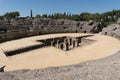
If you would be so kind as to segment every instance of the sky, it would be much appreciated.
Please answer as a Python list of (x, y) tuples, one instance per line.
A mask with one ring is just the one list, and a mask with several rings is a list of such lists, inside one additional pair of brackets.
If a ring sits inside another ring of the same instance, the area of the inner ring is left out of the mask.
[(0, 15), (2, 15), (6, 13), (6, 12), (19, 11), (21, 16), (28, 16), (30, 15), (30, 11), (32, 8), (33, 14), (34, 16), (38, 14), (46, 14), (61, 13), (68, 12), (66, 13), (79, 14), (82, 12), (98, 13), (100, 13), (113, 10), (113, 9), (118, 10), (120, 9), (120, 0), (0, 0)]

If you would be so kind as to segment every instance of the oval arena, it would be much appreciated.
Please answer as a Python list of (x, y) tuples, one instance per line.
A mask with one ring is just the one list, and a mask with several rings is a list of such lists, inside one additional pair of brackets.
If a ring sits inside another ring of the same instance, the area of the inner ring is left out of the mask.
[(37, 36), (29, 37), (15, 40), (9, 41), (4, 42), (0, 44), (0, 63), (1, 63), (0, 65), (3, 66), (5, 65), (5, 71), (10, 71), (24, 69), (36, 69), (49, 67), (58, 66), (62, 66), (76, 64), (81, 62), (90, 60), (94, 60), (106, 57), (112, 55), (117, 52), (119, 51), (120, 45), (120, 41), (112, 37), (105, 36), (97, 34), (93, 34), (75, 33), (63, 33), (65, 34), (59, 33), (61, 34), (52, 34)]

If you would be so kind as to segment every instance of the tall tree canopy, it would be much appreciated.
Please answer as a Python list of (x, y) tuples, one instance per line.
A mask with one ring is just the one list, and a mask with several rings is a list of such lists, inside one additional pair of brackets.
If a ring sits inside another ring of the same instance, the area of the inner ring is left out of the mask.
[(15, 18), (16, 18), (20, 16), (19, 12), (16, 11), (14, 12), (5, 13), (3, 16), (8, 19)]
[(36, 17), (44, 18), (59, 19), (68, 19), (78, 21), (86, 21), (90, 20), (101, 21), (105, 23), (111, 23), (112, 21), (112, 23), (117, 21), (118, 19), (119, 17), (120, 19), (120, 10), (113, 10), (111, 11), (106, 12), (99, 14), (101, 13), (94, 13), (94, 14), (86, 12), (82, 12), (81, 14), (77, 14), (65, 13), (66, 12), (62, 13), (57, 13), (49, 15), (45, 14), (41, 15), (38, 16), (37, 14)]

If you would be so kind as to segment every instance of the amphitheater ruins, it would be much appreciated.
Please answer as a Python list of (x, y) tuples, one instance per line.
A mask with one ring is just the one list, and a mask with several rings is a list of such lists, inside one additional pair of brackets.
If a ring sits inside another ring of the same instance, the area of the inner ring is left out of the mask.
[[(120, 36), (120, 24), (119, 19), (117, 24), (112, 24), (107, 27), (105, 27), (100, 23), (102, 22), (96, 22), (92, 20), (88, 21), (82, 21), (62, 20), (55, 20), (47, 18), (15, 18), (17, 19), (12, 19), (10, 20), (6, 19), (0, 20), (0, 67), (0, 72), (7, 71), (11, 71), (25, 69), (36, 69), (49, 67), (70, 65), (89, 60), (93, 60), (105, 57), (112, 55), (120, 50), (120, 40), (119, 42)], [(108, 36), (104, 36), (104, 35), (108, 35)], [(113, 36), (111, 37), (107, 37), (109, 36)], [(99, 34), (104, 34), (102, 35)]]

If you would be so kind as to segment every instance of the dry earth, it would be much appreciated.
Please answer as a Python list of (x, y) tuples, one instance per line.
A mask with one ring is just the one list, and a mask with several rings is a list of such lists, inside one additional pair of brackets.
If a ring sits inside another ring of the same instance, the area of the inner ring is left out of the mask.
[(77, 64), (67, 66), (59, 67), (54, 67), (42, 69), (30, 70), (23, 70), (8, 72), (0, 73), (0, 80), (120, 80), (120, 50), (119, 52), (111, 56), (97, 60), (90, 61), (84, 62)]
[[(93, 60), (105, 57), (112, 55), (118, 51), (120, 50), (120, 41), (114, 38), (96, 34), (96, 35), (89, 37), (86, 38), (88, 39), (95, 40), (95, 42), (94, 43), (83, 47), (79, 47), (69, 51), (63, 51), (58, 49), (54, 47), (47, 47), (30, 51), (26, 52), (23, 54), (16, 55), (11, 57), (6, 57), (2, 54), (4, 53), (0, 53), (0, 64), (2, 65), (6, 65), (5, 70), (6, 71), (10, 71), (24, 69), (36, 69), (49, 67), (56, 66), (62, 66), (66, 65), (77, 64), (77, 63), (89, 60)], [(36, 40), (44, 39), (53, 37), (66, 36), (73, 36), (75, 37), (89, 35), (91, 34), (84, 34), (78, 33), (80, 34), (55, 34), (40, 36), (31, 37), (18, 40), (9, 41), (4, 43), (0, 44), (0, 48), (4, 51), (8, 51), (18, 49), (22, 47), (25, 47), (30, 45), (41, 44), (40, 42), (36, 42)]]
[[(67, 55), (65, 54), (67, 53), (58, 49), (54, 49), (53, 47), (41, 49), (36, 50), (24, 53), (25, 54), (16, 55), (12, 57), (6, 58), (4, 55), (0, 54), (0, 61), (1, 65), (4, 65), (9, 66), (4, 69), (7, 71), (22, 69), (27, 69), (27, 70), (23, 70), (8, 72), (0, 73), (0, 80), (120, 80), (120, 41), (114, 38), (100, 35), (96, 35), (89, 37), (88, 38), (88, 39), (95, 40), (97, 41), (87, 46), (82, 47), (80, 48), (76, 48), (72, 50), (67, 52), (69, 54)], [(17, 47), (12, 47), (7, 48), (2, 45), (10, 46), (12, 45), (5, 45), (10, 43), (8, 42), (6, 43), (0, 44), (0, 47), (5, 50), (9, 50), (19, 48), (19, 45), (17, 45), (22, 43), (16, 43)], [(53, 35), (47, 35), (40, 37), (41, 36), (37, 36), (32, 38), (26, 38), (23, 40), (33, 41), (41, 38), (52, 37), (53, 37)], [(80, 36), (87, 35), (85, 34), (58, 34), (54, 36), (56, 36), (61, 35)], [(60, 67), (51, 67), (52, 66), (62, 66)], [(19, 40), (14, 40), (16, 41), (10, 41), (13, 42), (19, 41)], [(36, 69), (37, 68), (43, 68), (45, 69)], [(34, 69), (36, 70), (28, 70), (29, 69)], [(22, 45), (23, 47), (28, 45)], [(41, 54), (44, 52), (46, 54)], [(44, 61), (43, 65), (42, 62), (42, 61)], [(49, 68), (44, 68), (46, 67), (50, 67)], [(22, 39), (20, 40), (21, 41), (22, 41)], [(86, 61), (89, 60), (91, 61)], [(85, 61), (87, 62), (82, 62)], [(24, 67), (23, 65), (24, 63)]]

